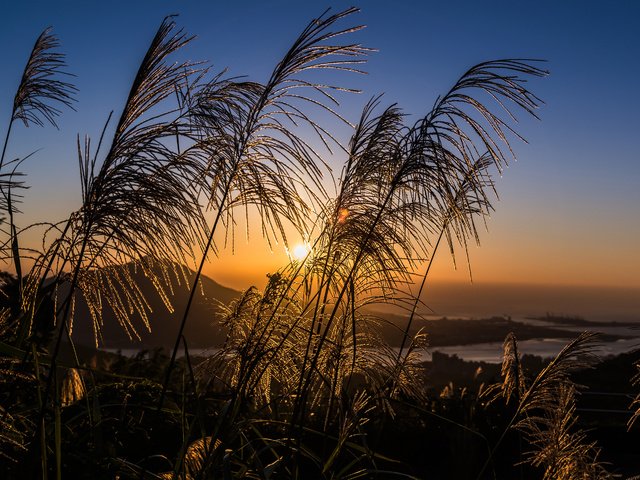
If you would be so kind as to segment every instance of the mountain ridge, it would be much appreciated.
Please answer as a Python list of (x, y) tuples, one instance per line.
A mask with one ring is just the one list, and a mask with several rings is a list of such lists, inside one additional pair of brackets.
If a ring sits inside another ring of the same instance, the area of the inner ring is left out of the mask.
[[(166, 276), (158, 275), (159, 279), (167, 276), (172, 285), (165, 285), (167, 293), (173, 312), (169, 311), (150, 279), (139, 269), (130, 268), (131, 276), (149, 304), (150, 310), (148, 314), (151, 331), (149, 331), (140, 315), (136, 313), (131, 316), (130, 320), (140, 338), (131, 340), (118, 321), (112, 309), (105, 305), (102, 310), (103, 322), (99, 347), (107, 349), (130, 348), (146, 349), (169, 346), (174, 343), (187, 304), (189, 289), (193, 282), (195, 272), (187, 267), (178, 267), (183, 269), (185, 278), (179, 278), (175, 272)], [(207, 276), (201, 274), (184, 332), (189, 347), (199, 348), (219, 346), (223, 343), (226, 333), (215, 321), (221, 303), (226, 305), (239, 296), (241, 292), (224, 286)], [(76, 307), (71, 338), (77, 343), (89, 346), (95, 346), (95, 338), (88, 306), (80, 294), (76, 298)], [(125, 264), (114, 268), (129, 268), (131, 264)], [(158, 273), (158, 267), (150, 267), (156, 269), (154, 273)]]

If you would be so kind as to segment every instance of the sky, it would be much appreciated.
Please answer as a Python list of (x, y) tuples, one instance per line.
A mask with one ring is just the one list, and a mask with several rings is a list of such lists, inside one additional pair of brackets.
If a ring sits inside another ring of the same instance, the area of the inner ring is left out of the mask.
[[(367, 100), (381, 93), (383, 104), (397, 103), (413, 121), (426, 114), (438, 96), (446, 92), (467, 68), (482, 61), (501, 58), (533, 58), (546, 60), (550, 76), (530, 82), (530, 88), (545, 102), (538, 121), (522, 117), (517, 129), (529, 141), (513, 143), (517, 159), (496, 180), (499, 200), (481, 235), (481, 246), (469, 250), (474, 284), (511, 284), (565, 285), (640, 288), (640, 157), (637, 140), (640, 129), (640, 89), (636, 88), (640, 72), (640, 3), (633, 1), (441, 2), (361, 1), (361, 11), (342, 25), (364, 24), (367, 28), (353, 35), (353, 40), (375, 49), (364, 68), (369, 75), (344, 77), (343, 83), (364, 93), (341, 98), (341, 113), (354, 122)], [(164, 15), (178, 13), (177, 24), (197, 37), (180, 58), (210, 61), (216, 69), (262, 81), (306, 24), (330, 6), (335, 12), (351, 5), (343, 2), (252, 1), (244, 2), (194, 1), (42, 1), (16, 2), (4, 0), (0, 34), (4, 62), (0, 74), (0, 134), (4, 137), (15, 89), (35, 38), (49, 24), (54, 27), (78, 89), (76, 112), (68, 111), (59, 119), (60, 130), (16, 127), (8, 149), (11, 158), (38, 151), (24, 166), (28, 189), (19, 222), (23, 225), (41, 219), (64, 218), (80, 201), (75, 141), (77, 133), (97, 138), (109, 111), (121, 109), (137, 66)], [(223, 284), (236, 288), (265, 284), (265, 274), (286, 263), (285, 249), (258, 242), (259, 230), (255, 228), (250, 245), (240, 235), (234, 256), (228, 248), (205, 268), (205, 273)], [(438, 254), (431, 276), (434, 282), (470, 282), (464, 262), (456, 268), (444, 249)], [(343, 158), (328, 159), (338, 176)], [(346, 141), (349, 132), (339, 131)]]

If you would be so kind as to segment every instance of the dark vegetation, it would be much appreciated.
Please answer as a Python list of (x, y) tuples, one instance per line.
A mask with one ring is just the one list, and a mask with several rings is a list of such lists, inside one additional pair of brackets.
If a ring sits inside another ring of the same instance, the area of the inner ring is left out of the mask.
[(577, 326), (586, 328), (595, 327), (620, 327), (624, 326), (631, 327), (638, 327), (638, 323), (634, 322), (602, 321), (589, 321), (583, 318), (575, 316), (557, 315), (548, 313), (544, 316), (540, 317), (531, 317), (531, 319), (544, 321), (553, 324), (564, 326)]
[[(468, 241), (477, 241), (476, 225), (491, 209), (491, 171), (502, 168), (510, 157), (516, 114), (533, 115), (540, 102), (526, 87), (526, 79), (546, 75), (535, 61), (510, 59), (485, 62), (470, 68), (417, 123), (408, 126), (400, 109), (373, 98), (353, 126), (339, 115), (337, 97), (349, 91), (332, 80), (358, 71), (368, 48), (343, 41), (360, 28), (338, 27), (354, 10), (316, 18), (304, 29), (264, 84), (213, 73), (206, 64), (174, 61), (190, 39), (165, 18), (142, 61), (120, 115), (110, 116), (97, 142), (77, 139), (82, 204), (63, 221), (20, 227), (17, 201), (24, 186), (17, 170), (23, 159), (7, 161), (12, 127), (54, 123), (62, 108), (72, 106), (74, 91), (55, 37), (47, 30), (37, 40), (17, 90), (1, 158), (2, 255), (17, 275), (2, 274), (0, 323), (0, 466), (4, 478), (534, 478), (557, 479), (609, 478), (618, 467), (603, 465), (596, 435), (584, 431), (575, 376), (594, 364), (591, 333), (581, 334), (546, 364), (519, 355), (516, 335), (506, 335), (501, 369), (487, 376), (474, 365), (474, 379), (453, 375), (441, 389), (437, 379), (442, 360), (461, 373), (470, 367), (456, 359), (437, 357), (431, 366), (421, 363), (419, 352), (429, 342), (416, 311), (437, 248), (464, 255)], [(264, 291), (252, 287), (235, 298), (208, 306), (199, 299), (202, 266), (234, 237), (235, 215), (244, 215), (248, 209), (257, 209), (265, 239), (287, 241), (285, 224), (291, 225), (309, 242), (310, 254), (272, 274)], [(73, 329), (89, 323), (98, 346), (114, 330), (104, 320), (109, 311), (125, 335), (135, 338), (155, 326), (144, 278), (169, 310), (172, 289), (187, 285), (188, 295), (177, 316), (170, 355), (158, 349), (132, 358), (96, 352), (73, 342)], [(211, 356), (197, 359), (188, 352), (200, 332), (190, 327), (194, 315), (211, 315), (213, 326), (227, 333), (221, 348)], [(314, 132), (325, 146), (343, 154), (346, 162), (332, 193), (325, 191), (323, 153), (312, 149), (310, 140), (298, 136), (300, 125)], [(380, 303), (404, 306), (408, 315), (398, 328), (400, 349), (385, 341), (385, 321), (367, 312)], [(340, 145), (327, 125), (319, 125), (310, 114), (320, 109), (353, 130), (348, 145)], [(22, 239), (41, 228), (41, 249), (24, 248)], [(418, 292), (410, 292), (417, 270), (426, 265)], [(636, 358), (624, 358), (627, 374)]]
[[(493, 342), (501, 342), (507, 333), (513, 332), (520, 341), (532, 339), (551, 338), (558, 338), (571, 339), (575, 337), (575, 332), (551, 327), (532, 325), (502, 317), (494, 317), (486, 319), (455, 319), (421, 320), (418, 325), (429, 333), (429, 345), (434, 346), (465, 345)], [(394, 325), (400, 324), (401, 318), (397, 317), (390, 317), (390, 323), (383, 326), (381, 330), (387, 341), (392, 345), (400, 345), (402, 340), (402, 333), (398, 333)], [(613, 341), (625, 337), (621, 335), (599, 335), (599, 341)]]

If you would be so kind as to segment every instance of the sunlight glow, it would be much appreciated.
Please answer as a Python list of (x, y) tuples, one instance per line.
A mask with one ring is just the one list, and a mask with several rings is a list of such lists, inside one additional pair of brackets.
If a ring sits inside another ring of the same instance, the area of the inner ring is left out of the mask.
[(309, 246), (306, 244), (297, 244), (293, 249), (291, 253), (292, 253), (293, 260), (294, 259), (298, 261), (303, 261), (307, 256), (310, 250)]
[(338, 223), (343, 224), (346, 220), (350, 213), (348, 209), (344, 208), (339, 211)]

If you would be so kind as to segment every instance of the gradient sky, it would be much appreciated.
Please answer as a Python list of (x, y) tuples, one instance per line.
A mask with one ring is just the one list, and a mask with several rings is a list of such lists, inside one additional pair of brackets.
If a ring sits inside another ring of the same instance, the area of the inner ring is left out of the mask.
[[(398, 104), (415, 119), (426, 113), (438, 95), (444, 93), (469, 66), (482, 61), (508, 57), (548, 59), (549, 78), (532, 82), (531, 89), (545, 101), (540, 122), (524, 119), (518, 128), (530, 144), (514, 143), (517, 158), (496, 182), (500, 200), (481, 237), (482, 247), (470, 249), (474, 282), (623, 286), (640, 288), (640, 155), (637, 140), (640, 130), (640, 41), (640, 2), (630, 1), (455, 2), (361, 1), (361, 12), (348, 21), (368, 26), (352, 38), (379, 51), (368, 58), (367, 76), (342, 78), (346, 85), (362, 89), (364, 94), (344, 99), (342, 114), (356, 121), (363, 105), (373, 95), (384, 93), (383, 102)], [(0, 133), (4, 138), (13, 95), (34, 40), (44, 27), (51, 25), (61, 41), (79, 90), (77, 112), (66, 112), (60, 121), (60, 130), (17, 127), (8, 150), (11, 158), (42, 148), (24, 167), (30, 187), (19, 222), (64, 217), (69, 210), (78, 207), (80, 196), (75, 149), (75, 134), (97, 136), (110, 110), (120, 111), (138, 64), (164, 15), (178, 13), (177, 23), (199, 38), (182, 54), (186, 59), (211, 61), (217, 70), (228, 66), (231, 73), (262, 81), (306, 23), (330, 5), (336, 11), (350, 5), (340, 2), (255, 1), (251, 2), (189, 1), (41, 1), (15, 2), (4, 0), (0, 34), (4, 62), (0, 78)], [(241, 237), (235, 257), (227, 251), (204, 272), (224, 284), (238, 288), (258, 283), (287, 259), (278, 248), (274, 253), (253, 241), (249, 250)], [(465, 266), (456, 271), (443, 249), (433, 272), (433, 280), (469, 281)], [(331, 160), (339, 175), (340, 158)]]

